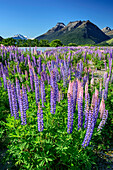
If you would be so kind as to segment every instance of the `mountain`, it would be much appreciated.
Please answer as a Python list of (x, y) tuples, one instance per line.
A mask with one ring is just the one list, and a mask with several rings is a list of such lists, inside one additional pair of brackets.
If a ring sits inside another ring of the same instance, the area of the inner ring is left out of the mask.
[(39, 40), (44, 39), (51, 41), (55, 39), (60, 39), (64, 45), (66, 45), (70, 43), (83, 44), (96, 44), (109, 39), (111, 38), (108, 36), (102, 31), (94, 24), (88, 20), (86, 21), (80, 21), (82, 20), (78, 21), (70, 22), (66, 25), (63, 23), (57, 23), (55, 27), (52, 28), (44, 34), (43, 34), (35, 38)]
[(113, 38), (113, 30), (112, 30), (107, 33), (105, 34), (107, 35), (111, 38)]
[(0, 36), (0, 40), (1, 42), (3, 38)]
[(111, 28), (107, 27), (103, 28), (102, 30), (105, 34), (111, 31)]
[(98, 44), (98, 45), (103, 46), (113, 46), (113, 38), (109, 39), (111, 40), (104, 41)]
[(18, 39), (27, 40), (28, 38), (27, 37), (20, 34), (16, 34), (18, 35), (15, 35), (11, 38), (18, 40)]

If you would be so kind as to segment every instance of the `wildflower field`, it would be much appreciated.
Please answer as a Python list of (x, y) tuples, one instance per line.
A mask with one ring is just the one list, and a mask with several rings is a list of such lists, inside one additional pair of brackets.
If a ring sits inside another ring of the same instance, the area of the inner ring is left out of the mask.
[[(0, 144), (2, 148), (7, 147), (7, 156), (5, 160), (11, 159), (16, 169), (26, 169), (30, 170), (41, 169), (74, 169), (72, 170), (81, 169), (92, 169), (92, 165), (97, 169), (97, 153), (113, 147), (113, 61), (113, 47), (61, 47), (43, 52), (42, 51), (38, 51), (36, 47), (31, 52), (31, 49), (24, 51), (13, 46), (6, 47), (1, 44), (0, 51)], [(98, 74), (102, 72), (104, 74)]]

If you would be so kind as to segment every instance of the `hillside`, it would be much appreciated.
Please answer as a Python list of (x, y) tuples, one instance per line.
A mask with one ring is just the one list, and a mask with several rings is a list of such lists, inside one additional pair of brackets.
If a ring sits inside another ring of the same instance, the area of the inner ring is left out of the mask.
[(0, 36), (0, 40), (1, 42), (3, 38)]
[[(96, 44), (106, 40), (110, 39), (109, 36), (108, 36), (102, 31), (94, 24), (92, 23), (88, 20), (89, 21), (80, 21), (70, 22), (66, 27), (64, 23), (57, 23), (57, 25), (48, 31), (44, 34), (40, 36), (39, 36), (35, 38), (39, 40), (42, 39), (46, 39), (50, 41), (51, 41), (55, 39), (60, 39), (64, 45), (67, 45), (68, 43), (85, 44)], [(59, 29), (56, 28), (58, 27)], [(61, 26), (62, 24), (62, 28)]]

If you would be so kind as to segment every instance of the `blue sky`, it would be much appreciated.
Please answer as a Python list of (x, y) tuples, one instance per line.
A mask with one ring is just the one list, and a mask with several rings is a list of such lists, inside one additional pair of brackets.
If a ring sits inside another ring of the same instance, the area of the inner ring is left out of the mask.
[(51, 28), (57, 24), (57, 22), (62, 22), (67, 25), (70, 21), (83, 20), (89, 20), (95, 24), (101, 29), (107, 26), (109, 26), (112, 30), (113, 28), (113, 0), (0, 0), (0, 35), (4, 38), (10, 37), (14, 35), (19, 33), (23, 35), (28, 36), (28, 38), (32, 38), (40, 35), (46, 32)]

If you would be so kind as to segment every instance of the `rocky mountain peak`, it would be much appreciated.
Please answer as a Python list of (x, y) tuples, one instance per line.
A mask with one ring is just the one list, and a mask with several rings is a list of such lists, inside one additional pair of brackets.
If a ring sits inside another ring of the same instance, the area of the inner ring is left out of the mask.
[(55, 27), (54, 27), (49, 30), (48, 30), (47, 34), (50, 33), (52, 33), (60, 30), (65, 27), (65, 24), (61, 22), (58, 22)]
[(107, 33), (112, 30), (111, 29), (110, 27), (106, 27), (101, 30), (105, 33)]
[(11, 38), (16, 39), (20, 39), (25, 40), (23, 39), (27, 40), (28, 38), (27, 37), (20, 34), (17, 34), (15, 35)]

